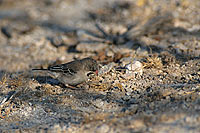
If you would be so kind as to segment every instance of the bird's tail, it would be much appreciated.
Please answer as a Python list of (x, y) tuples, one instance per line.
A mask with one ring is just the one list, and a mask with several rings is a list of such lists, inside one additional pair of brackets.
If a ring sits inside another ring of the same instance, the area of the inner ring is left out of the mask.
[(48, 71), (48, 69), (39, 69), (35, 68), (31, 70), (34, 71), (38, 71), (39, 70), (44, 71)]

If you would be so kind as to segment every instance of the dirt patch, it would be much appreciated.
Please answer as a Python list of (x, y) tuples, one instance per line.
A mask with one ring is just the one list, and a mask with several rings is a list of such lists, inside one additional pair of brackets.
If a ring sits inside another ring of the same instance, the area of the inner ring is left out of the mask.
[[(200, 132), (200, 38), (200, 11), (199, 7), (200, 3), (198, 0), (166, 1), (156, 1), (140, 0), (134, 1), (110, 0), (109, 2), (105, 0), (100, 1), (92, 0), (87, 1), (75, 0), (68, 1), (64, 0), (53, 1), (49, 0), (34, 1), (2, 0), (0, 3), (0, 60), (1, 64), (0, 73), (0, 131), (5, 132), (19, 131), (30, 132), (42, 131), (51, 132), (59, 132), (63, 131), (70, 132)], [(85, 83), (81, 84), (74, 89), (64, 86), (45, 72), (34, 72), (30, 70), (33, 68), (46, 68), (51, 65), (69, 62), (75, 59), (80, 59), (85, 57), (91, 57), (99, 62), (102, 65), (99, 76), (91, 76), (89, 80)]]

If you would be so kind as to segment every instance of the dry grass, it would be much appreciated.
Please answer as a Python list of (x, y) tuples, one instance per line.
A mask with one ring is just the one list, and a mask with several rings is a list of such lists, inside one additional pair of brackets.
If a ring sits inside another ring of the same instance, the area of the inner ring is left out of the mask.
[(110, 83), (104, 83), (98, 84), (92, 83), (94, 84), (90, 84), (90, 88), (94, 89), (98, 91), (105, 91), (109, 90), (110, 86), (111, 87)]
[(14, 108), (13, 109), (14, 103), (11, 103), (10, 101), (5, 104), (0, 106), (0, 119), (4, 119), (10, 115), (8, 114), (11, 114), (13, 112)]
[(0, 82), (0, 85), (5, 86), (5, 85), (9, 85), (11, 87), (20, 87), (26, 84), (24, 83), (26, 82), (24, 76), (22, 75), (18, 75), (17, 77), (13, 78), (12, 79), (9, 75), (5, 74), (2, 78)]
[(143, 64), (144, 68), (149, 68), (147, 69), (152, 68), (162, 69), (163, 66), (161, 58), (158, 57), (158, 55), (153, 55), (148, 57), (145, 59), (145, 63), (144, 61)]
[(1, 87), (2, 86), (5, 85), (8, 79), (7, 75), (5, 74), (2, 78), (0, 82)]
[[(20, 88), (25, 86), (25, 80), (23, 76), (21, 75), (17, 77), (13, 78), (12, 78), (7, 74), (5, 74), (2, 78), (0, 82), (0, 86), (1, 88), (0, 93), (4, 94), (3, 95), (2, 97), (7, 96), (10, 91), (16, 90)], [(5, 100), (7, 101), (3, 103), (0, 105), (0, 119), (4, 119), (4, 118), (8, 117), (8, 115), (12, 113), (14, 108), (13, 108), (15, 103), (11, 102), (11, 100), (13, 96), (13, 94), (9, 99)], [(15, 92), (14, 96), (16, 94)]]

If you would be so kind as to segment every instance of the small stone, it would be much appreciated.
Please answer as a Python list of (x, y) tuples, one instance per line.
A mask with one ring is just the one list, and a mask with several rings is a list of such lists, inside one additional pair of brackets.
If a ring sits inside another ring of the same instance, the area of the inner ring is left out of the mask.
[(197, 74), (200, 75), (200, 71), (198, 71)]
[(95, 132), (98, 133), (106, 133), (110, 131), (110, 127), (108, 125), (104, 124), (101, 125), (97, 127)]
[(147, 57), (148, 55), (148, 51), (145, 49), (139, 47), (136, 51), (136, 53), (137, 55)]
[(128, 79), (134, 78), (136, 75), (142, 75), (143, 73), (143, 66), (141, 62), (137, 61), (133, 61), (133, 63), (130, 63), (125, 66), (126, 70), (126, 74), (122, 76), (125, 78)]
[(99, 70), (98, 74), (101, 75), (108, 72), (114, 67), (115, 63), (111, 62), (113, 63), (109, 63), (109, 64), (104, 66)]
[(143, 66), (141, 62), (137, 61), (133, 61), (133, 63), (127, 64), (125, 67), (127, 68), (126, 73), (139, 73), (141, 76), (143, 72)]
[(122, 68), (123, 67), (125, 67), (125, 65), (129, 63), (135, 59), (132, 57), (125, 57), (120, 60)]
[(182, 54), (183, 51), (187, 51), (188, 48), (183, 44), (181, 43), (176, 43), (176, 45), (175, 43), (173, 47), (177, 50), (176, 51), (177, 53)]
[(109, 50), (109, 51), (106, 52), (106, 56), (111, 57), (115, 56), (114, 55), (114, 53), (113, 52)]

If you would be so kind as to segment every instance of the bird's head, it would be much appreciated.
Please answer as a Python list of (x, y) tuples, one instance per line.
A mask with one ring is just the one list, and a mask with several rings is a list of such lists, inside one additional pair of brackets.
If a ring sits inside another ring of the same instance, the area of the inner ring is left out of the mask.
[(96, 60), (95, 60), (91, 58), (86, 58), (81, 60), (84, 65), (84, 69), (87, 71), (94, 72), (98, 75), (98, 71), (100, 68), (100, 67)]

